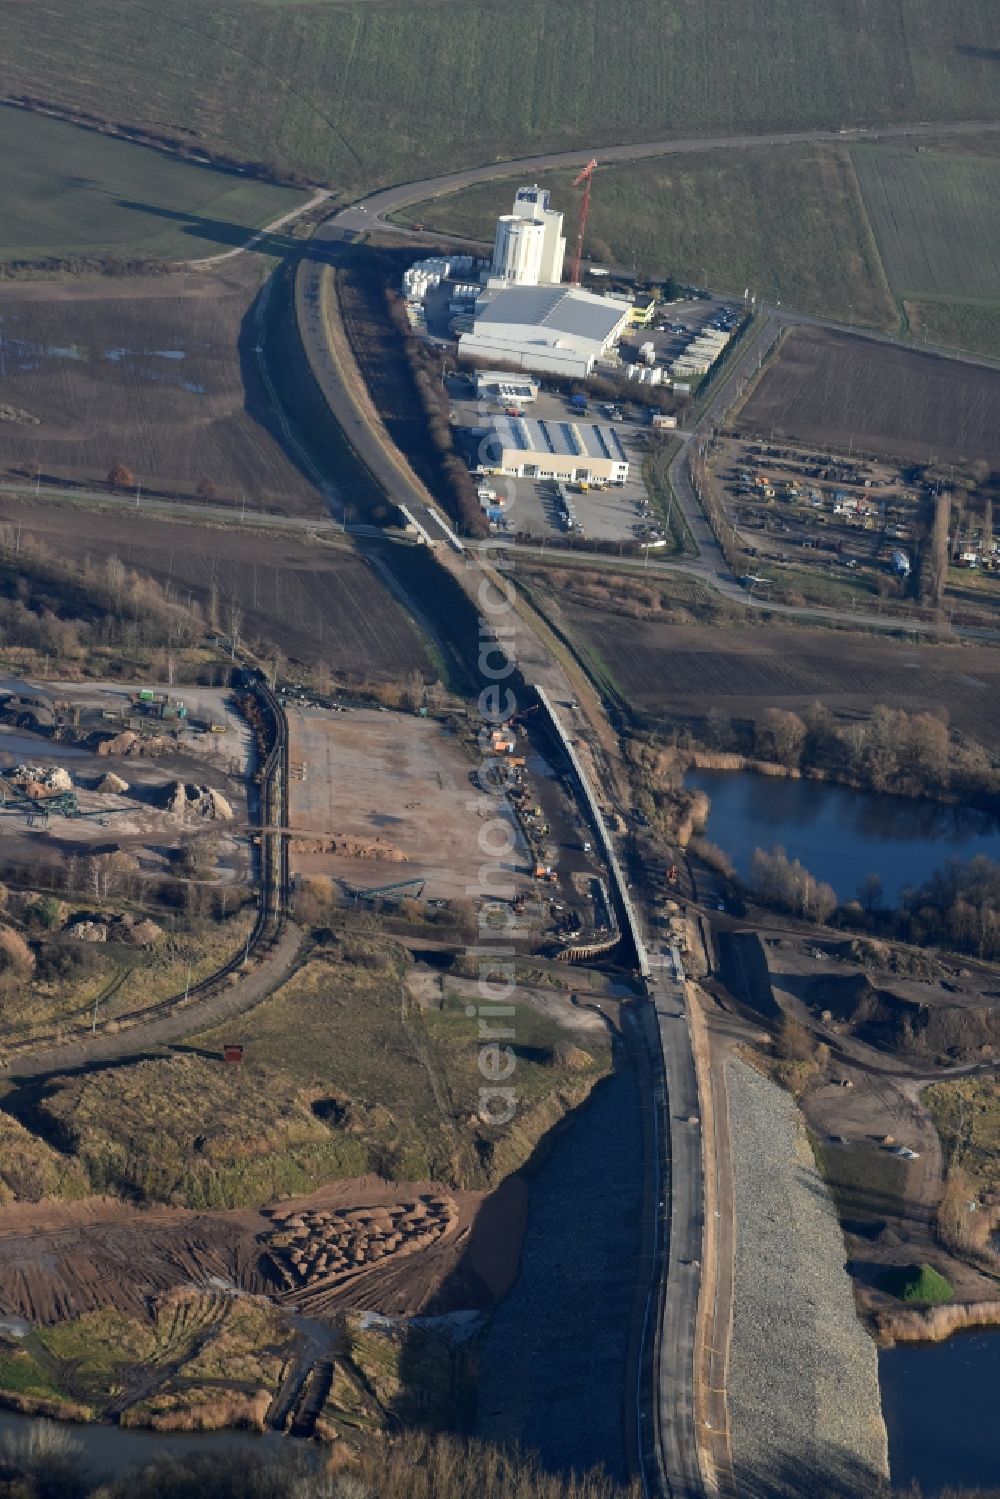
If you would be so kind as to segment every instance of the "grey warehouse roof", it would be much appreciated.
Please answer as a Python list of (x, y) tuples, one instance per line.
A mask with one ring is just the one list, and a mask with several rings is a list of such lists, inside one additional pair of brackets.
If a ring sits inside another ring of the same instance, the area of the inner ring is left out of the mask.
[(602, 344), (611, 336), (629, 307), (621, 301), (601, 297), (566, 286), (505, 288), (487, 300), (481, 300), (477, 307), (476, 325), (542, 326), (554, 333), (592, 340)]
[(611, 426), (571, 421), (553, 421), (518, 418), (497, 417), (493, 419), (493, 431), (504, 449), (553, 454), (566, 457), (586, 456), (622, 463), (629, 461), (617, 433)]

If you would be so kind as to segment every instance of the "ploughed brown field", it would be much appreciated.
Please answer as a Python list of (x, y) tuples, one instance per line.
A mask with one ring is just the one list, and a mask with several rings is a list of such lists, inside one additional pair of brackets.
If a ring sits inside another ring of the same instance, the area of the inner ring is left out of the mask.
[(36, 537), (49, 551), (70, 559), (104, 561), (111, 556), (166, 585), (181, 602), (190, 595), (208, 618), (214, 589), (220, 629), (227, 630), (233, 604), (242, 611), (241, 637), (272, 642), (292, 659), (307, 663), (323, 661), (334, 671), (358, 677), (396, 678), (412, 670), (431, 671), (418, 628), (364, 559), (346, 546), (287, 537), (283, 534), (161, 520), (125, 509), (95, 510), (0, 497), (0, 524), (21, 524), (22, 538)]
[(764, 436), (795, 437), (827, 448), (870, 452), (923, 462), (959, 463), (983, 460), (1000, 467), (1000, 371), (827, 330), (799, 327), (791, 333), (736, 420), (740, 430)]
[(762, 626), (747, 629), (689, 626), (624, 618), (573, 606), (565, 611), (579, 635), (598, 653), (623, 694), (643, 713), (701, 717), (714, 707), (728, 717), (755, 717), (771, 705), (796, 711), (819, 699), (835, 711), (868, 713), (877, 702), (915, 712), (946, 708), (953, 726), (990, 747), (1000, 742), (1000, 650), (984, 646), (917, 645), (826, 630)]
[(258, 342), (253, 305), (261, 286), (263, 261), (248, 254), (213, 271), (51, 283), (13, 282), (0, 286), (0, 468), (34, 471), (87, 484), (104, 480), (111, 469), (122, 464), (136, 475), (143, 487), (191, 495), (206, 484), (237, 504), (244, 495), (248, 507), (321, 515), (326, 510), (313, 485), (284, 450), (271, 406), (260, 382), (255, 349)]

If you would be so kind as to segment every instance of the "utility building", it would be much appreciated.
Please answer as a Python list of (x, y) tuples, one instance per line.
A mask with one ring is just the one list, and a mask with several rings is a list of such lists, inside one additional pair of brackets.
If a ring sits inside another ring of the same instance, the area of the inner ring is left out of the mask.
[(620, 300), (598, 296), (575, 287), (514, 286), (498, 291), (487, 291), (478, 301), (473, 329), (459, 338), (459, 357), (579, 379), (591, 375), (595, 362), (617, 343), (630, 318), (630, 304)]
[(487, 456), (484, 466), (511, 476), (592, 484), (624, 484), (628, 478), (629, 462), (618, 434), (613, 427), (584, 422), (495, 417), (484, 447)]

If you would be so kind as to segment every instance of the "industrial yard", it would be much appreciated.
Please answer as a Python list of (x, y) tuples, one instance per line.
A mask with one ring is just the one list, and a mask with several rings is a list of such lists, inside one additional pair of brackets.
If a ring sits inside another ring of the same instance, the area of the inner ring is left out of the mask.
[[(617, 922), (590, 833), (582, 821), (567, 783), (565, 769), (544, 740), (537, 743), (530, 712), (517, 731), (499, 730), (484, 755), (464, 718), (445, 720), (371, 709), (319, 709), (298, 705), (289, 708), (291, 783), (291, 869), (307, 886), (318, 879), (334, 887), (345, 905), (390, 908), (409, 901), (411, 910), (447, 912), (460, 921), (495, 898), (518, 911), (532, 947), (554, 954), (588, 941), (603, 947), (615, 936)], [(504, 829), (508, 852), (493, 853)]]
[[(576, 479), (572, 476), (585, 460), (573, 459), (568, 439), (563, 439), (567, 455), (564, 479), (555, 477), (544, 435), (535, 424), (529, 428), (525, 440), (542, 444), (540, 452), (519, 451), (517, 435), (511, 431), (510, 401), (477, 398), (471, 382), (458, 373), (448, 378), (457, 446), (472, 468), (482, 470), (475, 479), (487, 513), (500, 533), (535, 538), (567, 536), (603, 542), (634, 542), (652, 537), (653, 517), (642, 470), (649, 440), (648, 422), (636, 411), (628, 414), (608, 403), (591, 403), (588, 410), (555, 391), (539, 391), (524, 411), (534, 424), (541, 423), (557, 432), (565, 429), (612, 431), (606, 470), (611, 471), (610, 448), (619, 453), (627, 477), (612, 482), (610, 478)], [(498, 430), (507, 436), (510, 462), (501, 470)], [(530, 476), (525, 469), (533, 467), (540, 472)], [(522, 472), (513, 473), (514, 463)]]
[(6, 864), (50, 867), (49, 881), (61, 881), (66, 861), (98, 852), (126, 853), (143, 879), (166, 875), (177, 849), (212, 832), (214, 879), (242, 880), (250, 873), (246, 845), (234, 834), (246, 824), (245, 777), (251, 756), (249, 731), (228, 690), (196, 688), (182, 694), (166, 686), (129, 691), (113, 683), (8, 683), (0, 705), (0, 790)]

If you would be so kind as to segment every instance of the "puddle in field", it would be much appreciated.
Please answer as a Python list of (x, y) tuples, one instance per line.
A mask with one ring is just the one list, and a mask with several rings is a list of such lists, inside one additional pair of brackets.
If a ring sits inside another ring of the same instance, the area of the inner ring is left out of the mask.
[[(43, 369), (47, 360), (69, 360), (75, 362), (89, 362), (92, 352), (81, 346), (67, 346), (49, 345), (29, 340), (3, 336), (0, 331), (0, 375), (10, 376), (20, 373), (32, 373)], [(120, 365), (131, 363), (135, 374), (142, 379), (168, 384), (191, 394), (205, 394), (207, 387), (191, 379), (174, 377), (150, 367), (142, 361), (160, 360), (175, 363), (188, 359), (187, 351), (182, 349), (164, 349), (140, 351), (118, 346), (111, 346), (103, 349), (98, 357), (111, 364)]]

